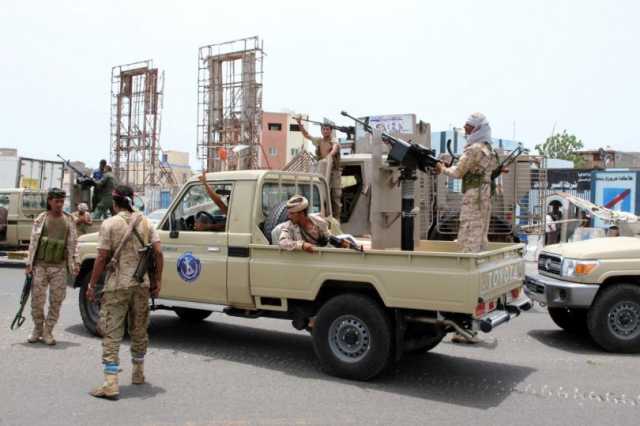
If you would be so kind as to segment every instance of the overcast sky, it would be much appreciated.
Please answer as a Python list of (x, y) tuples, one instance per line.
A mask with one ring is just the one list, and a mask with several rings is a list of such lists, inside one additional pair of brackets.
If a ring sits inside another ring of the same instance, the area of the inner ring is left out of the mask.
[(191, 152), (191, 165), (200, 166), (195, 157), (197, 108), (197, 50), (199, 46), (257, 35), (265, 41), (263, 109), (270, 111), (289, 109), (310, 113), (313, 118), (331, 117), (340, 123), (339, 110), (345, 109), (357, 116), (412, 112), (438, 130), (462, 125), (470, 112), (482, 111), (489, 117), (495, 137), (510, 138), (514, 135), (531, 147), (547, 138), (554, 128), (576, 134), (589, 149), (607, 145), (624, 150), (639, 150), (635, 128), (639, 119), (640, 65), (638, 57), (640, 2), (630, 0), (588, 1), (470, 1), (238, 1), (54, 1), (2, 0), (0, 7), (0, 95), (0, 147), (18, 147), (20, 155), (54, 159), (57, 153), (92, 166), (109, 154), (110, 74), (112, 66), (150, 58), (166, 73), (161, 147)]

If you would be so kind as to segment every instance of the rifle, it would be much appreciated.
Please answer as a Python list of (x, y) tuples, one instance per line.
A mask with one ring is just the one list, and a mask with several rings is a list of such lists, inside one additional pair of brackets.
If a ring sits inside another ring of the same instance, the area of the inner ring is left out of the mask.
[(9, 329), (13, 330), (20, 327), (24, 322), (25, 318), (22, 314), (28, 300), (29, 296), (31, 292), (32, 282), (32, 275), (27, 275), (24, 283), (20, 299), (18, 311), (13, 320)]
[(57, 155), (64, 163), (66, 167), (67, 167), (77, 174), (82, 181), (81, 183), (89, 182), (94, 183), (95, 183), (92, 177), (91, 177), (87, 175), (71, 164), (69, 160), (65, 160), (61, 155), (57, 154)]
[(517, 148), (512, 151), (491, 173), (491, 179), (494, 180), (501, 174), (503, 169), (511, 164), (525, 151), (519, 143)]
[(337, 248), (343, 248), (343, 243), (346, 242), (348, 246), (347, 248), (360, 252), (364, 252), (363, 247), (355, 242), (351, 236), (339, 237), (341, 236), (329, 236), (329, 244)]
[(303, 121), (318, 125), (330, 127), (332, 130), (336, 130), (346, 134), (348, 139), (355, 139), (355, 126), (340, 126), (329, 123), (325, 123), (307, 119), (300, 117), (296, 117)]
[[(423, 172), (427, 172), (427, 170), (435, 168), (436, 164), (442, 162), (435, 157), (435, 151), (409, 141), (405, 141), (390, 135), (384, 132), (380, 132), (379, 134), (383, 142), (391, 146), (388, 158), (393, 161), (400, 164), (403, 168), (415, 170), (419, 169)], [(350, 118), (359, 124), (363, 126), (364, 130), (373, 135), (375, 130), (366, 122), (358, 119), (350, 115), (345, 111), (341, 111), (341, 115)]]

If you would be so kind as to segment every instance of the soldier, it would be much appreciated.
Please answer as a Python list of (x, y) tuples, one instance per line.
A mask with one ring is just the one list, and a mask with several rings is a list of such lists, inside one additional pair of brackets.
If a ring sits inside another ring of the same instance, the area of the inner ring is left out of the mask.
[(487, 249), (488, 243), (488, 233), (491, 215), (492, 180), (490, 176), (497, 166), (497, 156), (491, 145), (491, 129), (485, 116), (481, 113), (474, 113), (468, 118), (464, 128), (468, 140), (462, 155), (455, 166), (446, 168), (441, 162), (437, 164), (436, 171), (454, 178), (462, 179), (463, 199), (459, 219), (459, 228), (457, 240), (463, 247), (463, 252), (479, 252)]
[[(124, 324), (128, 322), (128, 331), (131, 338), (132, 374), (132, 384), (141, 384), (145, 383), (144, 370), (144, 358), (147, 350), (148, 340), (147, 332), (149, 311), (149, 296), (156, 297), (160, 291), (163, 262), (159, 236), (156, 230), (142, 214), (133, 210), (133, 192), (130, 187), (122, 185), (115, 188), (113, 195), (114, 208), (116, 215), (104, 221), (101, 226), (98, 248), (98, 256), (87, 289), (87, 298), (94, 301), (96, 284), (104, 271), (110, 256), (115, 256), (110, 265), (115, 263), (115, 267), (108, 267), (101, 304), (99, 328), (103, 336), (103, 353), (102, 357), (105, 379), (104, 383), (90, 392), (92, 396), (111, 399), (117, 399), (119, 395), (118, 379), (119, 365), (119, 347), (124, 334)], [(152, 244), (156, 262), (156, 269), (152, 276), (153, 283), (146, 274), (141, 284), (133, 276), (139, 261), (141, 244), (137, 237), (132, 236), (137, 232), (143, 242)]]
[(88, 212), (88, 207), (86, 203), (80, 203), (76, 212), (72, 213), (72, 216), (76, 225), (77, 232), (78, 236), (88, 233), (89, 229), (93, 222), (89, 213)]
[(116, 185), (116, 180), (111, 167), (107, 165), (104, 169), (104, 172), (100, 180), (97, 181), (94, 190), (97, 195), (95, 198), (96, 206), (94, 212), (94, 219), (105, 219), (110, 216), (114, 216), (112, 193)]
[[(47, 202), (47, 211), (42, 213), (35, 219), (32, 230), (28, 254), (26, 270), (27, 275), (33, 274), (31, 305), (34, 328), (28, 339), (28, 343), (35, 343), (41, 340), (48, 345), (55, 345), (56, 341), (51, 333), (58, 319), (61, 305), (66, 296), (67, 274), (72, 273), (76, 276), (79, 270), (77, 244), (77, 237), (75, 224), (71, 216), (63, 211), (64, 200), (66, 195), (63, 190), (54, 187), (48, 191)], [(47, 287), (49, 287), (49, 307), (46, 319), (44, 313), (44, 307), (47, 294)]]
[[(463, 199), (459, 219), (459, 228), (457, 240), (463, 247), (462, 252), (479, 252), (488, 249), (488, 233), (491, 215), (492, 180), (490, 176), (497, 166), (497, 156), (491, 145), (491, 129), (485, 116), (481, 113), (473, 113), (467, 120), (464, 127), (467, 140), (463, 153), (455, 166), (445, 168), (442, 163), (437, 163), (436, 172), (444, 174), (462, 180)], [(468, 340), (456, 333), (452, 338), (453, 343), (479, 343), (479, 339)]]
[(320, 161), (329, 157), (332, 158), (329, 184), (331, 192), (331, 198), (333, 217), (340, 221), (341, 207), (342, 207), (341, 200), (342, 193), (341, 182), (340, 155), (339, 143), (332, 139), (332, 128), (328, 125), (321, 126), (322, 138), (312, 137), (303, 126), (301, 122), (301, 117), (295, 117), (303, 136), (307, 139), (311, 140), (316, 147), (316, 156)]
[[(326, 246), (331, 235), (329, 231), (327, 222), (318, 215), (308, 215), (308, 211), (309, 201), (303, 196), (299, 195), (295, 195), (287, 201), (287, 208), (289, 220), (278, 226), (274, 232), (279, 234), (278, 241), (280, 247), (289, 251), (302, 250), (312, 254), (317, 246)], [(341, 242), (343, 248), (348, 248), (349, 246), (345, 240)]]

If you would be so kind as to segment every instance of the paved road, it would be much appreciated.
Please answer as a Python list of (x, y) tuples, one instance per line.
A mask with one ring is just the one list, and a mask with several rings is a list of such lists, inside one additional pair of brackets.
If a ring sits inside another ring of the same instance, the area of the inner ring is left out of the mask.
[(362, 383), (333, 378), (320, 373), (308, 334), (291, 329), (289, 322), (267, 319), (247, 320), (215, 315), (196, 325), (181, 322), (172, 312), (153, 313), (150, 332), (151, 346), (147, 364), (148, 385), (131, 387), (127, 342), (122, 349), (121, 399), (117, 402), (97, 400), (87, 395), (87, 391), (101, 381), (100, 341), (86, 334), (77, 309), (77, 291), (70, 291), (63, 307), (61, 323), (55, 333), (59, 343), (54, 348), (24, 343), (31, 328), (30, 318), (16, 333), (7, 328), (14, 314), (21, 286), (21, 270), (0, 268), (0, 425), (32, 424), (65, 425), (107, 424), (270, 425), (301, 424), (488, 424), (637, 425), (640, 418), (639, 356), (603, 354), (587, 340), (565, 334), (555, 327), (542, 308), (526, 314), (492, 334), (498, 343), (470, 347), (444, 342), (430, 353), (408, 358), (372, 382)]

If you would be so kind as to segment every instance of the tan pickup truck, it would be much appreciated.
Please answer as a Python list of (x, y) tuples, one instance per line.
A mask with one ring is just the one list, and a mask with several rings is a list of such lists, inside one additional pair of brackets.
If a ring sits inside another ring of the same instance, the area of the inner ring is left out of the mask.
[(589, 334), (597, 344), (609, 352), (640, 353), (640, 237), (640, 218), (632, 214), (613, 211), (565, 193), (556, 193), (581, 209), (611, 225), (618, 226), (621, 237), (599, 238), (547, 246), (540, 252), (537, 271), (526, 275), (526, 290), (530, 297), (548, 306), (548, 311), (553, 321), (564, 330), (574, 333)]
[[(282, 203), (295, 194), (304, 194), (310, 201), (310, 212), (330, 216), (327, 182), (319, 175), (276, 171), (238, 171), (207, 174), (210, 184), (228, 203), (227, 217), (208, 198), (201, 184), (194, 178), (182, 188), (158, 226), (165, 258), (165, 269), (160, 297), (155, 302), (155, 309), (172, 309), (182, 319), (192, 321), (202, 320), (214, 312), (250, 318), (267, 317), (291, 320), (294, 328), (311, 332), (316, 354), (327, 372), (341, 377), (364, 380), (374, 377), (393, 359), (399, 359), (404, 352), (426, 351), (436, 346), (448, 332), (456, 331), (470, 338), (479, 330), (489, 332), (531, 305), (522, 291), (524, 268), (521, 244), (492, 243), (490, 251), (464, 255), (456, 243), (443, 241), (419, 241), (412, 253), (395, 248), (360, 251), (321, 247), (314, 253), (284, 251), (270, 242), (271, 230), (281, 218)], [(79, 307), (86, 328), (95, 333), (99, 307), (86, 301), (84, 294), (96, 253), (97, 234), (80, 237), (81, 271), (74, 286), (79, 287)], [(194, 232), (194, 220), (204, 220), (222, 225), (219, 232)]]

